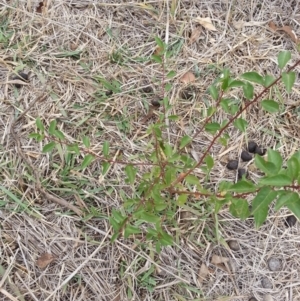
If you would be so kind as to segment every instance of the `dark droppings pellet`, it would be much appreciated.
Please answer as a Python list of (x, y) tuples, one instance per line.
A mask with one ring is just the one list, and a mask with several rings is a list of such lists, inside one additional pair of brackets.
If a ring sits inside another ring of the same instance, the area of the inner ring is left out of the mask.
[(238, 160), (231, 160), (227, 163), (226, 167), (230, 170), (236, 170), (238, 167)]
[(244, 150), (243, 150), (241, 154), (241, 159), (245, 162), (252, 160), (253, 157), (252, 156), (250, 153)]
[(264, 156), (266, 152), (266, 149), (261, 148), (263, 147), (258, 146), (256, 147), (254, 152), (259, 155), (262, 156)]
[(242, 168), (239, 168), (238, 171), (238, 180), (241, 180), (245, 174), (246, 177), (247, 173), (246, 175), (246, 169)]
[(288, 227), (292, 227), (296, 224), (297, 220), (297, 218), (293, 215), (289, 215), (285, 220), (285, 225)]
[(248, 144), (248, 148), (247, 148), (250, 153), (254, 153), (255, 152), (255, 148), (258, 146), (256, 142), (252, 141), (251, 140)]

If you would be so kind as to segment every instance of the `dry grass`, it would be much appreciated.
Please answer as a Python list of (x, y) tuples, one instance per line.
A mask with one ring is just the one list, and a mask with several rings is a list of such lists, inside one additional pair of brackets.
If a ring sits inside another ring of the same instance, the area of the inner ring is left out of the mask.
[[(19, 204), (3, 191), (0, 195), (0, 274), (0, 300), (248, 300), (253, 294), (260, 301), (269, 292), (275, 300), (300, 300), (299, 227), (287, 228), (282, 221), (287, 212), (273, 213), (260, 230), (255, 230), (251, 219), (244, 222), (234, 219), (225, 210), (219, 214), (219, 223), (214, 223), (199, 204), (178, 212), (178, 227), (175, 247), (166, 247), (158, 257), (151, 247), (137, 249), (134, 241), (118, 239), (114, 244), (110, 243), (111, 232), (107, 218), (112, 209), (122, 204), (122, 193), (126, 194), (129, 188), (125, 182), (122, 165), (114, 164), (105, 178), (101, 177), (101, 164), (97, 161), (82, 173), (73, 171), (76, 162), (62, 164), (60, 154), (46, 155), (41, 153), (42, 145), (27, 137), (35, 129), (35, 118), (40, 117), (46, 126), (55, 118), (70, 143), (77, 142), (85, 135), (90, 136), (92, 153), (101, 153), (103, 141), (108, 140), (115, 158), (138, 161), (137, 157), (150, 152), (146, 129), (152, 120), (142, 123), (153, 95), (148, 96), (140, 92), (141, 87), (152, 85), (155, 95), (160, 95), (161, 88), (157, 80), (162, 78), (162, 69), (158, 64), (143, 60), (151, 55), (156, 47), (154, 37), (158, 36), (179, 49), (178, 54), (170, 59), (169, 66), (178, 73), (169, 96), (173, 106), (170, 114), (179, 114), (180, 120), (172, 125), (166, 137), (174, 144), (184, 135), (195, 133), (204, 118), (202, 111), (212, 104), (205, 92), (224, 66), (228, 67), (234, 75), (253, 70), (263, 73), (279, 74), (275, 59), (280, 50), (291, 50), (294, 60), (299, 58), (295, 45), (287, 35), (269, 30), (268, 23), (272, 19), (278, 26), (289, 25), (300, 35), (300, 6), (297, 1), (245, 0), (177, 1), (173, 0), (141, 2), (106, 1), (48, 1), (42, 14), (35, 11), (39, 1), (18, 1), (0, 0), (0, 35), (4, 35), (0, 50), (0, 98), (2, 103), (0, 115), (0, 170), (1, 186), (12, 192)], [(299, 123), (298, 117), (299, 81), (292, 93), (287, 95), (281, 87), (278, 91), (286, 110), (279, 115), (269, 115), (254, 107), (243, 116), (250, 123), (246, 136), (230, 127), (230, 146), (226, 148), (217, 145), (212, 149), (216, 164), (211, 176), (211, 183), (217, 183), (223, 179), (233, 180), (235, 175), (225, 170), (224, 163), (230, 158), (236, 158), (247, 139), (253, 139), (268, 147), (278, 148), (286, 159), (299, 148)], [(91, 214), (84, 220), (59, 206), (32, 189), (33, 176), (18, 153), (16, 145), (10, 136), (11, 127), (16, 117), (23, 112), (44, 88), (47, 92), (47, 100), (35, 103), (16, 128), (23, 151), (38, 171), (48, 193), (74, 204), (82, 210), (88, 209)], [(177, 79), (188, 70), (199, 74), (193, 88), (196, 94), (192, 101), (184, 101), (178, 97), (185, 86)], [(104, 90), (94, 78), (97, 76), (121, 82), (121, 93), (111, 95), (105, 102), (93, 95)], [(189, 44), (189, 35), (197, 26), (193, 19), (197, 17), (211, 17), (218, 31), (214, 32), (203, 30), (196, 42)], [(30, 72), (29, 84), (17, 89), (7, 82), (13, 73), (23, 69)], [(199, 157), (213, 137), (204, 133), (193, 141), (191, 152)], [(36, 267), (36, 260), (44, 251), (56, 255), (56, 260), (43, 270)], [(211, 264), (212, 254), (230, 258), (231, 273)], [(280, 257), (285, 268), (279, 272), (269, 272), (266, 263), (271, 256)], [(199, 282), (199, 269), (203, 262), (209, 267), (209, 274), (203, 282)], [(231, 251), (224, 242), (229, 239), (236, 239), (242, 248), (236, 252)], [(273, 285), (272, 289), (262, 289), (261, 278), (267, 276)], [(65, 56), (73, 50), (81, 59)], [(256, 170), (250, 170), (251, 179), (257, 181)], [(172, 17), (172, 4), (178, 4)], [(217, 121), (221, 121), (226, 117), (220, 114)], [(122, 64), (112, 62), (121, 58)]]

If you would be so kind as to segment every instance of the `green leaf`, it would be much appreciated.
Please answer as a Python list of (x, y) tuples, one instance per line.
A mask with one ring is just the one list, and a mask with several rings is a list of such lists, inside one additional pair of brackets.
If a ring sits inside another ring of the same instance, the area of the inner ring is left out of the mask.
[(276, 80), (274, 76), (270, 75), (266, 75), (264, 78), (264, 87), (268, 87), (273, 84), (275, 80)]
[(292, 179), (286, 175), (282, 174), (278, 174), (278, 175), (271, 176), (269, 177), (265, 177), (260, 179), (259, 182), (260, 185), (268, 185), (272, 186), (281, 187), (289, 185), (293, 184), (292, 183)]
[(125, 230), (124, 233), (124, 237), (127, 238), (131, 235), (134, 234), (142, 233), (141, 232), (141, 230), (137, 227), (133, 226), (129, 224), (126, 224)]
[(85, 136), (82, 138), (83, 143), (86, 148), (89, 148), (90, 146), (90, 141), (89, 137)]
[(227, 188), (227, 191), (231, 191), (239, 193), (245, 193), (252, 192), (256, 190), (256, 187), (251, 183), (245, 180), (241, 180), (231, 186), (232, 187)]
[(299, 200), (299, 196), (298, 193), (294, 192), (286, 191), (284, 190), (279, 192), (282, 192), (280, 193), (275, 205), (275, 210), (278, 211), (281, 207), (285, 206), (289, 203), (297, 202)]
[(243, 89), (244, 95), (246, 99), (252, 99), (254, 94), (254, 89), (253, 85), (248, 82), (243, 85)]
[(167, 232), (161, 231), (159, 236), (159, 242), (160, 242), (162, 246), (169, 246), (173, 245), (173, 237), (166, 233)]
[(279, 104), (273, 100), (264, 100), (261, 102), (261, 106), (262, 106), (264, 110), (268, 111), (270, 113), (275, 113), (279, 111)]
[(206, 164), (208, 169), (211, 170), (213, 168), (214, 164), (214, 159), (208, 154), (205, 158), (204, 160)]
[(155, 224), (156, 223), (160, 221), (160, 218), (151, 213), (145, 212), (141, 212), (139, 215), (139, 219), (143, 221)]
[(234, 126), (241, 131), (244, 132), (246, 131), (248, 123), (247, 122), (247, 121), (242, 118), (237, 118), (233, 123)]
[(45, 153), (50, 152), (55, 148), (56, 144), (53, 140), (52, 142), (49, 143), (44, 146), (42, 152)]
[(247, 80), (251, 82), (258, 83), (256, 84), (264, 85), (264, 78), (256, 72), (247, 72), (241, 75), (242, 78)]
[(220, 102), (220, 104), (223, 109), (226, 113), (231, 114), (230, 109), (230, 107), (232, 99), (225, 99), (227, 98), (223, 99)]
[(165, 92), (169, 92), (172, 88), (172, 84), (170, 83), (166, 83), (165, 88)]
[(177, 115), (172, 115), (168, 116), (168, 119), (172, 121), (176, 121), (179, 120), (179, 116)]
[(168, 78), (173, 78), (176, 74), (176, 72), (172, 70), (173, 71), (171, 71), (165, 76)]
[(187, 202), (188, 196), (187, 194), (182, 194), (178, 196), (177, 200), (177, 204), (180, 206), (182, 206)]
[(285, 72), (283, 72), (282, 75), (282, 80), (285, 86), (288, 93), (290, 93), (292, 90), (293, 85), (294, 85), (296, 77), (296, 73), (292, 71), (287, 73)]
[(44, 126), (40, 118), (38, 117), (36, 120), (36, 125), (39, 130), (43, 133), (44, 133)]
[(188, 174), (185, 178), (185, 180), (188, 184), (195, 185), (199, 185), (200, 181), (199, 178), (194, 175), (189, 174), (189, 176)]
[(57, 121), (56, 120), (52, 120), (50, 123), (49, 129), (49, 133), (52, 135), (54, 135), (55, 130), (57, 125)]
[(101, 170), (102, 175), (105, 175), (107, 172), (110, 166), (110, 162), (107, 162), (103, 161), (101, 165), (102, 165), (102, 172)]
[(53, 135), (57, 138), (63, 140), (65, 137), (63, 133), (59, 130), (54, 130)]
[(91, 164), (94, 159), (94, 156), (90, 154), (87, 154), (84, 158), (80, 168), (83, 169), (84, 169), (89, 165)]
[(164, 43), (160, 38), (156, 36), (155, 39), (157, 45), (162, 49), (166, 48), (165, 47), (165, 44)]
[(225, 77), (222, 79), (222, 83), (221, 87), (223, 91), (226, 91), (228, 89), (229, 81), (229, 77)]
[(29, 133), (29, 138), (35, 139), (35, 140), (39, 141), (41, 139), (42, 135), (38, 133), (31, 133), (30, 135)]
[(219, 130), (220, 128), (220, 124), (216, 122), (211, 122), (213, 123), (207, 123), (205, 126), (205, 130), (213, 134)]
[(277, 151), (270, 149), (269, 148), (267, 152), (268, 162), (269, 162), (273, 163), (276, 167), (276, 169), (275, 173), (278, 173), (280, 170), (282, 166), (283, 160), (281, 154)]
[(106, 158), (107, 156), (108, 158), (109, 152), (109, 142), (108, 141), (104, 141), (103, 146), (103, 150), (102, 148), (103, 154)]
[(218, 91), (216, 87), (217, 86), (212, 85), (210, 86), (209, 86), (208, 90), (211, 96), (214, 100), (217, 100), (218, 98)]
[(252, 204), (252, 213), (254, 216), (256, 228), (259, 228), (263, 223), (266, 219), (268, 213), (269, 205), (276, 197), (277, 196), (277, 192), (272, 190), (268, 187), (263, 187), (257, 194), (255, 198), (253, 199)]
[(183, 148), (192, 141), (192, 138), (190, 136), (186, 135), (187, 136), (183, 136), (180, 141), (180, 148)]
[(232, 202), (229, 208), (231, 214), (236, 217), (241, 219), (244, 220), (249, 217), (249, 208), (248, 203), (246, 200), (242, 199), (232, 199)]
[(281, 51), (278, 55), (278, 65), (280, 69), (283, 69), (290, 60), (291, 58), (291, 52), (289, 51)]
[(233, 80), (229, 81), (228, 89), (229, 88), (240, 87), (244, 87), (243, 86), (245, 83), (242, 81), (238, 80)]
[(265, 161), (261, 156), (257, 155), (255, 155), (255, 160), (254, 160), (256, 167), (260, 169), (260, 170), (264, 172), (268, 175), (272, 175), (276, 174), (278, 170), (275, 164), (274, 164), (270, 162)]
[(132, 185), (134, 184), (137, 171), (137, 169), (132, 165), (130, 164), (125, 167), (125, 172), (128, 178), (128, 182)]
[(291, 177), (293, 180), (297, 179), (297, 178), (300, 173), (300, 164), (296, 157), (294, 157), (292, 156), (287, 162), (287, 175)]
[(78, 156), (80, 153), (80, 151), (77, 143), (75, 144), (67, 145), (67, 149), (69, 152), (73, 152), (77, 154)]
[(156, 55), (152, 55), (151, 57), (153, 61), (158, 62), (156, 63), (162, 64), (162, 60), (161, 56)]
[(286, 206), (298, 219), (299, 221), (300, 219), (300, 200), (298, 197), (298, 199), (293, 201), (286, 204)]

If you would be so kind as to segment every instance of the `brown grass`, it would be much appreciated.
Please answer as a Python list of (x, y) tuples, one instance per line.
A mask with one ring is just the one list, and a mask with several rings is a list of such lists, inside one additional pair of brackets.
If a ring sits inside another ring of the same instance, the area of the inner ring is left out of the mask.
[[(254, 295), (259, 301), (269, 292), (275, 300), (300, 300), (299, 283), (299, 224), (292, 228), (286, 228), (283, 221), (288, 211), (272, 212), (268, 220), (259, 230), (255, 230), (251, 218), (244, 222), (235, 219), (224, 209), (218, 216), (218, 222), (202, 210), (201, 201), (197, 205), (189, 204), (178, 211), (178, 226), (175, 246), (164, 248), (160, 255), (156, 255), (153, 247), (137, 248), (134, 240), (120, 238), (114, 243), (110, 243), (111, 233), (108, 217), (112, 209), (122, 205), (122, 196), (131, 190), (124, 180), (123, 164), (113, 164), (105, 177), (101, 176), (101, 162), (97, 161), (82, 173), (74, 169), (79, 163), (75, 161), (66, 174), (67, 159), (56, 150), (51, 156), (42, 153), (42, 144), (28, 138), (29, 134), (36, 131), (35, 120), (39, 116), (46, 127), (54, 118), (70, 143), (80, 142), (83, 136), (89, 136), (91, 141), (90, 153), (101, 154), (103, 141), (109, 141), (114, 158), (123, 161), (139, 162), (141, 155), (149, 153), (151, 137), (145, 133), (153, 119), (142, 122), (147, 114), (152, 97), (161, 97), (162, 68), (157, 63), (141, 60), (150, 56), (156, 48), (154, 37), (158, 36), (175, 47), (183, 43), (177, 54), (170, 59), (167, 67), (177, 72), (169, 97), (173, 109), (167, 114), (180, 116), (180, 121), (174, 122), (165, 135), (172, 144), (178, 142), (183, 135), (193, 135), (204, 120), (205, 109), (213, 104), (205, 91), (225, 65), (235, 75), (254, 70), (262, 74), (268, 73), (278, 75), (277, 56), (281, 50), (291, 50), (294, 61), (299, 58), (295, 43), (283, 32), (273, 32), (268, 26), (269, 21), (274, 21), (278, 27), (289, 25), (300, 36), (300, 7), (297, 1), (233, 1), (218, 0), (206, 1), (187, 0), (133, 1), (66, 1), (46, 0), (41, 14), (36, 11), (39, 1), (16, 1), (2, 0), (0, 10), (0, 32), (4, 37), (0, 44), (0, 97), (2, 105), (0, 115), (0, 171), (1, 185), (15, 196), (19, 204), (1, 188), (0, 193), (0, 300), (241, 300), (247, 300)], [(243, 117), (250, 123), (245, 136), (231, 126), (229, 147), (213, 146), (212, 151), (216, 163), (211, 175), (211, 184), (217, 184), (224, 179), (235, 180), (235, 175), (224, 168), (228, 158), (236, 158), (248, 140), (253, 139), (265, 146), (279, 150), (286, 160), (299, 148), (299, 80), (288, 95), (282, 87), (278, 88), (278, 100), (285, 105), (281, 114), (269, 115), (254, 105)], [(45, 101), (35, 103), (15, 127), (23, 152), (34, 166), (48, 194), (91, 213), (84, 219), (35, 191), (33, 174), (17, 151), (17, 146), (10, 134), (14, 121), (45, 88), (47, 96)], [(96, 76), (121, 82), (121, 93), (111, 95), (105, 102), (93, 95), (103, 92), (101, 84), (94, 80)], [(198, 76), (192, 87), (195, 95), (191, 102), (178, 97), (185, 87), (178, 79), (189, 70)], [(210, 17), (217, 31), (202, 30), (198, 39), (193, 43), (189, 43), (189, 34), (198, 26), (195, 17)], [(212, 139), (211, 135), (203, 133), (193, 140), (190, 150), (192, 155), (199, 158)], [(30, 73), (29, 83), (18, 90), (12, 85), (10, 77), (20, 69)], [(36, 266), (36, 260), (45, 252), (53, 254), (56, 259), (43, 271)], [(279, 272), (269, 272), (266, 263), (271, 256), (280, 257), (285, 268)], [(213, 254), (229, 258), (230, 270), (213, 265), (210, 260)], [(208, 265), (209, 273), (203, 282), (198, 280), (201, 263)], [(225, 242), (230, 239), (236, 239), (241, 247), (240, 251), (231, 251)], [(149, 270), (154, 290), (148, 290), (141, 280)], [(274, 289), (261, 288), (261, 278), (267, 276), (270, 280)], [(153, 87), (154, 94), (144, 95), (140, 89), (149, 85)], [(251, 180), (258, 181), (257, 171), (249, 167)], [(65, 56), (72, 50), (80, 59)], [(227, 116), (219, 114), (216, 120), (220, 122)], [(116, 60), (121, 57), (122, 64), (114, 63), (112, 57)], [(233, 91), (231, 97), (238, 98), (239, 94)], [(144, 171), (140, 166), (139, 175)]]

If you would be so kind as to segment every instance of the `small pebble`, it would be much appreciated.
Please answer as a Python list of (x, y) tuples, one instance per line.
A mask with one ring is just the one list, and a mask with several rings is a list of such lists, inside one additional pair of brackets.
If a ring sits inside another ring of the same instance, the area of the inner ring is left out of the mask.
[(237, 241), (235, 240), (231, 240), (227, 242), (227, 243), (231, 250), (236, 251), (237, 251), (241, 248), (240, 247)]
[(282, 264), (281, 260), (277, 258), (271, 257), (268, 261), (268, 266), (271, 271), (280, 271), (282, 268)]
[(274, 288), (273, 287), (273, 286), (271, 282), (267, 277), (263, 277), (261, 280), (262, 287), (268, 289)]
[(236, 160), (231, 160), (227, 163), (226, 167), (230, 170), (236, 170), (238, 167), (238, 161)]
[(105, 94), (107, 96), (109, 96), (113, 94), (113, 91), (109, 90), (110, 91), (106, 91)]
[(244, 150), (243, 150), (241, 154), (241, 159), (245, 162), (252, 160), (252, 158), (253, 158), (251, 154)]
[(246, 172), (246, 170), (242, 168), (239, 168), (238, 171), (238, 180), (241, 180), (243, 177), (243, 175), (247, 175)]
[(255, 152), (255, 148), (258, 146), (256, 142), (252, 141), (251, 140), (248, 144), (248, 148), (247, 148), (250, 153), (254, 153)]
[(259, 146), (256, 147), (254, 152), (259, 155), (261, 156), (265, 155), (266, 151), (266, 149), (264, 149)]
[(297, 220), (297, 218), (293, 215), (289, 215), (285, 220), (285, 225), (288, 227), (292, 227), (296, 224)]

